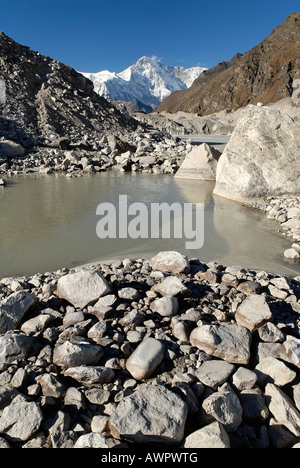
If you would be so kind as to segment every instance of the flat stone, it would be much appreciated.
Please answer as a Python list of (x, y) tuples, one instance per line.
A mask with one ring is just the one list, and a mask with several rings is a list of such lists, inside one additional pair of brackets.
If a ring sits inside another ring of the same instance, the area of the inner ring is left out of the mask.
[(297, 437), (300, 437), (300, 413), (295, 407), (293, 403), (287, 395), (278, 387), (274, 384), (270, 383), (266, 385), (265, 394), (267, 398), (269, 409), (278, 423), (284, 426)]
[(237, 287), (239, 284), (240, 283), (238, 278), (236, 276), (229, 273), (225, 273), (222, 277), (221, 279), (222, 283), (226, 285), (227, 286), (233, 287), (237, 288)]
[(218, 392), (214, 392), (207, 398), (203, 402), (203, 408), (206, 413), (214, 418), (222, 424), (227, 432), (234, 432), (238, 428), (242, 421), (242, 407), (237, 396), (230, 386), (229, 384), (224, 384)]
[(179, 306), (177, 298), (173, 296), (168, 295), (163, 297), (155, 300), (151, 303), (150, 309), (155, 312), (159, 313), (162, 317), (171, 317), (177, 314), (179, 310)]
[(170, 277), (165, 278), (162, 282), (155, 285), (150, 288), (154, 291), (159, 293), (163, 296), (170, 296), (168, 295), (175, 296), (181, 295), (185, 296), (190, 294), (190, 292), (187, 287), (185, 287), (181, 280), (178, 278), (174, 276), (170, 276)]
[(126, 287), (119, 290), (118, 293), (119, 298), (124, 299), (130, 301), (134, 301), (138, 299), (139, 297), (139, 292), (135, 289), (130, 287)]
[(79, 311), (74, 311), (76, 312), (70, 312), (65, 315), (63, 321), (63, 327), (66, 328), (76, 325), (76, 324), (84, 321), (85, 320), (85, 316), (83, 312)]
[(300, 228), (300, 217), (293, 217), (293, 218), (288, 220), (288, 221), (283, 222), (281, 225), (283, 228), (287, 228), (293, 230), (299, 230)]
[(239, 367), (232, 377), (232, 384), (235, 388), (239, 390), (239, 391), (252, 389), (256, 383), (257, 381), (257, 374), (249, 369), (243, 367)]
[(255, 344), (256, 352), (256, 361), (258, 362), (270, 356), (281, 359), (285, 359), (284, 358), (283, 348), (281, 343), (268, 343), (260, 342)]
[(10, 385), (15, 388), (20, 389), (25, 386), (28, 382), (29, 378), (28, 374), (26, 370), (22, 368), (19, 368), (15, 373), (11, 381), (10, 380)]
[(28, 335), (33, 334), (39, 333), (45, 330), (48, 326), (53, 320), (53, 316), (48, 314), (39, 314), (38, 316), (24, 322), (22, 326), (21, 325), (21, 330)]
[(291, 207), (293, 208), (288, 209), (287, 214), (288, 219), (290, 219), (296, 217), (300, 217), (300, 208), (296, 207)]
[(108, 416), (98, 415), (97, 415), (93, 417), (91, 424), (91, 428), (93, 433), (100, 433), (105, 432), (109, 418)]
[(134, 327), (139, 325), (143, 322), (145, 318), (143, 314), (137, 310), (135, 309), (134, 309), (129, 312), (121, 319), (119, 320), (119, 324), (124, 327), (129, 327), (134, 326)]
[(58, 280), (56, 292), (57, 296), (69, 302), (76, 308), (83, 308), (96, 303), (99, 299), (101, 297), (111, 292), (111, 288), (108, 282), (97, 272), (93, 270), (83, 270), (79, 272), (65, 275)]
[(141, 380), (150, 377), (162, 361), (164, 357), (165, 348), (161, 342), (153, 338), (148, 338), (141, 343), (126, 361), (126, 368), (133, 378), (137, 380)]
[(245, 293), (243, 294), (255, 294), (260, 292), (261, 288), (261, 287), (260, 283), (253, 281), (245, 281), (241, 283), (237, 286), (238, 291)]
[(166, 273), (170, 273), (176, 275), (182, 273), (188, 273), (189, 269), (189, 262), (187, 257), (178, 252), (174, 251), (168, 251), (164, 252), (160, 252), (154, 257), (150, 259), (149, 264), (152, 269)]
[(103, 388), (97, 388), (93, 387), (85, 391), (85, 396), (89, 402), (93, 404), (94, 405), (102, 405), (108, 402), (110, 398), (111, 394), (108, 390), (104, 390)]
[[(256, 366), (256, 371), (263, 375), (258, 376), (260, 381), (267, 381), (271, 379), (273, 383), (279, 386), (283, 386), (293, 381), (296, 377), (296, 372), (291, 369), (283, 362), (273, 357), (268, 357), (263, 360)], [(266, 379), (265, 376), (269, 377), (270, 379)]]
[(250, 357), (250, 347), (252, 339), (252, 335), (247, 328), (233, 324), (223, 324), (221, 325), (205, 325), (195, 328), (190, 335), (190, 339), (191, 345), (197, 347), (208, 354), (224, 360), (233, 364), (248, 364)]
[(97, 366), (80, 366), (76, 367), (71, 367), (64, 371), (64, 375), (67, 377), (70, 377), (79, 382), (85, 386), (100, 385), (98, 384), (110, 383), (114, 379), (115, 375), (113, 370), (105, 367)]
[(83, 365), (89, 366), (90, 365), (97, 365), (103, 354), (103, 350), (100, 346), (87, 343), (71, 343), (70, 341), (66, 341), (66, 342), (62, 344), (57, 346), (54, 350), (53, 357), (53, 363), (59, 366), (64, 368), (71, 367), (75, 367)]
[(287, 292), (290, 288), (290, 286), (286, 278), (282, 277), (275, 277), (270, 280), (270, 283), (276, 287), (277, 288), (283, 290), (287, 290)]
[(161, 385), (154, 386), (154, 385), (145, 384), (139, 388), (131, 395), (123, 398), (110, 418), (109, 425), (113, 437), (120, 439), (125, 439), (133, 442), (142, 444), (147, 443), (162, 443), (170, 445), (175, 445), (181, 443), (184, 437), (184, 432), (188, 409), (187, 404), (176, 394)]
[(77, 411), (80, 411), (85, 409), (85, 403), (84, 396), (77, 388), (73, 387), (68, 387), (64, 400), (64, 407), (69, 406)]
[(269, 291), (270, 295), (271, 295), (276, 298), (283, 300), (285, 300), (288, 296), (289, 295), (287, 291), (283, 290), (280, 289), (270, 284), (269, 287)]
[(266, 405), (265, 400), (263, 396), (259, 390), (253, 389), (247, 389), (249, 390), (244, 390), (239, 393), (239, 399), (241, 403), (243, 410), (243, 420), (251, 425), (254, 424), (263, 424), (269, 416), (269, 411)]
[(21, 396), (17, 396), (12, 402), (12, 403), (3, 410), (0, 420), (0, 433), (4, 434), (10, 440), (17, 442), (28, 441), (39, 429), (43, 419), (42, 413), (37, 403), (33, 402), (28, 402)]
[(40, 385), (42, 389), (42, 392), (44, 396), (48, 396), (56, 398), (61, 398), (65, 395), (67, 390), (65, 386), (59, 381), (57, 377), (53, 375), (48, 373), (49, 374), (44, 374), (38, 377), (37, 381)]
[(272, 313), (270, 309), (264, 296), (253, 294), (248, 296), (240, 305), (237, 310), (235, 318), (238, 325), (246, 327), (252, 332), (260, 327), (269, 321), (272, 321)]
[(28, 311), (38, 303), (38, 298), (31, 294), (23, 291), (19, 291), (12, 294), (7, 298), (0, 302), (0, 333), (6, 333), (7, 331), (15, 329), (21, 322)]
[(116, 296), (112, 294), (108, 294), (108, 295), (101, 297), (100, 298), (94, 305), (93, 308), (94, 310), (101, 309), (104, 307), (112, 307), (117, 301), (118, 300)]
[(223, 448), (231, 448), (230, 444), (230, 440), (228, 435), (223, 426), (218, 422), (214, 422), (196, 431), (191, 434), (186, 438), (180, 448), (194, 449), (195, 448), (199, 449), (212, 448), (220, 449)]
[(200, 367), (195, 373), (196, 377), (200, 380), (200, 382), (207, 386), (211, 388), (215, 388), (224, 383), (229, 377), (235, 369), (235, 366), (225, 361), (217, 360), (211, 360), (203, 363)]
[(35, 342), (35, 339), (26, 335), (17, 333), (11, 331), (0, 337), (0, 363), (10, 364), (17, 360), (26, 358), (28, 354)]

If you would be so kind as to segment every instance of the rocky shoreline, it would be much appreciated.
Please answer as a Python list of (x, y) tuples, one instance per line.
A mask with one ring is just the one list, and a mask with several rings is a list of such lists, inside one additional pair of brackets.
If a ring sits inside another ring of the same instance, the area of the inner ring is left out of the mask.
[(122, 260), (18, 278), (1, 278), (0, 290), (0, 446), (4, 448), (138, 448), (153, 447), (165, 450), (211, 447), (242, 448), (287, 448), (300, 446), (300, 277), (290, 279), (260, 271), (247, 270), (237, 266), (226, 266), (189, 259), (177, 252), (161, 252), (152, 259)]
[(254, 209), (258, 209), (264, 212), (268, 218), (274, 220), (279, 223), (279, 230), (280, 234), (291, 239), (292, 243), (291, 248), (287, 249), (283, 254), (285, 259), (291, 262), (297, 262), (300, 258), (300, 196), (290, 196), (275, 197), (266, 197), (255, 202), (249, 202), (248, 206)]
[(154, 131), (138, 130), (129, 134), (116, 135), (112, 134), (104, 135), (90, 147), (88, 142), (84, 145), (77, 145), (64, 138), (54, 142), (53, 146), (37, 147), (26, 150), (12, 141), (6, 140), (0, 141), (0, 178), (4, 178), (22, 174), (41, 174), (62, 173), (69, 177), (80, 177), (85, 174), (104, 172), (108, 170), (116, 170), (123, 172), (175, 173), (178, 169), (187, 154), (191, 149), (191, 144)]

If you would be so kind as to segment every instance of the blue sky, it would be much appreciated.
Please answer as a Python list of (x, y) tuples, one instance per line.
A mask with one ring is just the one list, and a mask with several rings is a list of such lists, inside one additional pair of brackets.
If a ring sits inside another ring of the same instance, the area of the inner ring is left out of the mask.
[(28, 46), (32, 49), (70, 65), (79, 71), (94, 72), (105, 69), (118, 72), (128, 67), (143, 55), (157, 57), (167, 65), (180, 65), (186, 68), (197, 65), (212, 67), (221, 61), (231, 59), (236, 52), (244, 53), (259, 43), (292, 12), (300, 11), (299, 0), (135, 0), (0, 0), (0, 30), (18, 42)]

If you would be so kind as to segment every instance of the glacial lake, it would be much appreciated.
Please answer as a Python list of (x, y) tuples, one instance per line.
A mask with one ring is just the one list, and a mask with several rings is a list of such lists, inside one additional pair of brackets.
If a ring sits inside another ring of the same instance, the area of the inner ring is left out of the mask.
[[(11, 276), (25, 276), (57, 270), (64, 267), (70, 268), (89, 263), (108, 260), (130, 258), (149, 258), (160, 251), (177, 250), (203, 262), (216, 261), (224, 265), (237, 265), (292, 277), (300, 274), (300, 263), (290, 263), (284, 260), (283, 252), (292, 245), (290, 241), (281, 236), (278, 230), (279, 224), (272, 220), (268, 220), (264, 214), (228, 200), (212, 195), (214, 183), (188, 180), (176, 180), (173, 175), (108, 172), (69, 179), (59, 174), (18, 176), (8, 179), (8, 186), (0, 189), (0, 278)], [(129, 204), (142, 203), (151, 210), (152, 203), (189, 204), (204, 203), (204, 246), (199, 249), (186, 249), (186, 238), (154, 239), (131, 238), (101, 239), (97, 236), (96, 229), (101, 217), (95, 213), (99, 204), (108, 203), (118, 207), (120, 195), (126, 196)]]

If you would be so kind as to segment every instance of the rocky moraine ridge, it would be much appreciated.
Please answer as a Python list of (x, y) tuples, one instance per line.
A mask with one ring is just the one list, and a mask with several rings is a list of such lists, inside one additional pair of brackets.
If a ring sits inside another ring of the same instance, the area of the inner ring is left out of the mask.
[(186, 142), (178, 144), (168, 136), (124, 114), (94, 91), (92, 82), (70, 67), (17, 43), (3, 33), (0, 33), (0, 78), (1, 82), (0, 117), (0, 177), (10, 176), (18, 174), (63, 172), (69, 176), (77, 176), (86, 173), (102, 172), (108, 169), (115, 168), (122, 171), (135, 170), (151, 170), (166, 173), (173, 173), (178, 169), (182, 157), (186, 155)]
[(289, 279), (261, 271), (246, 270), (237, 266), (223, 266), (213, 262), (205, 264), (176, 252), (161, 252), (149, 260), (123, 260), (60, 271), (19, 278), (2, 278), (0, 285), (0, 362), (0, 446), (4, 448), (82, 448), (135, 448), (156, 447), (164, 450), (194, 448), (277, 448), (298, 447), (300, 442), (300, 278)]

